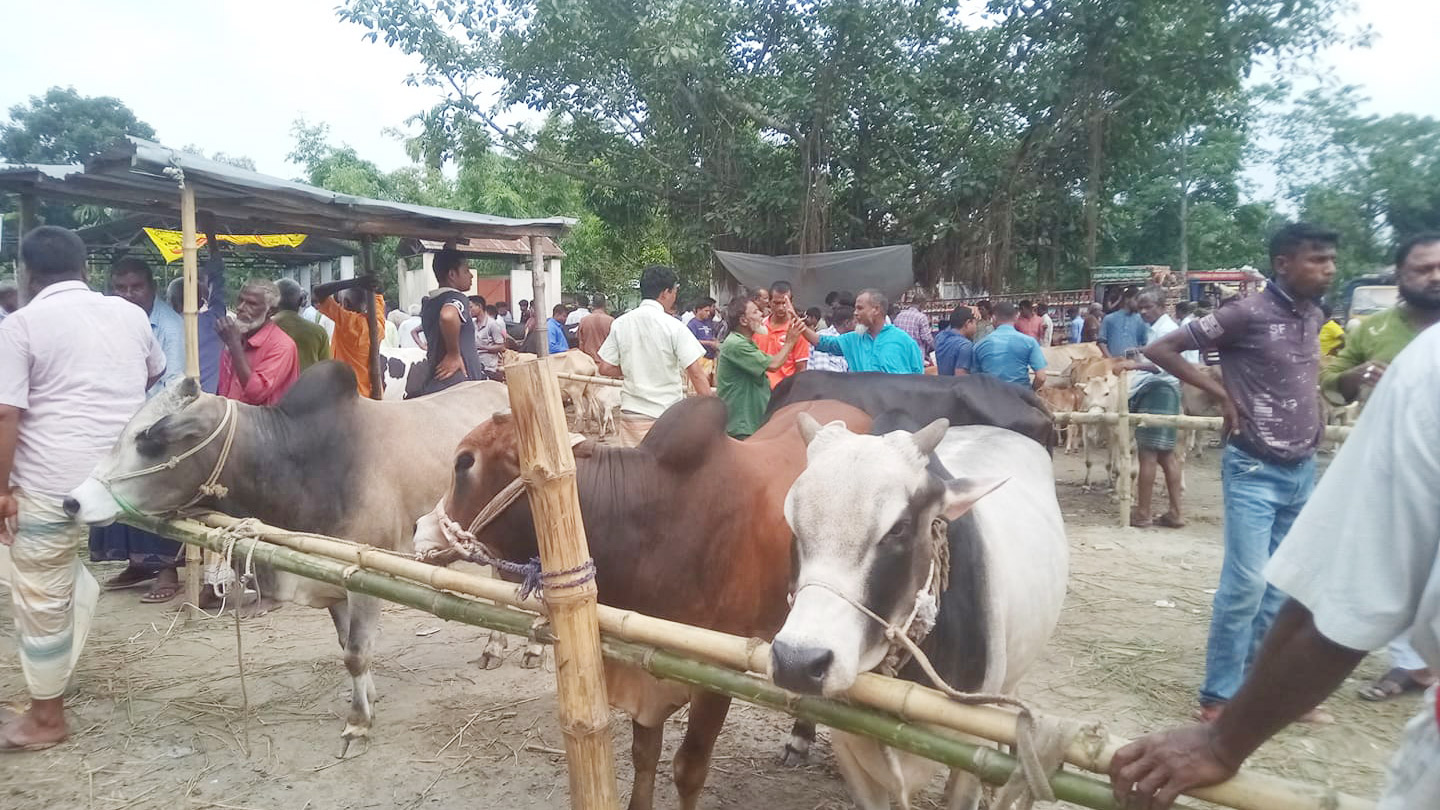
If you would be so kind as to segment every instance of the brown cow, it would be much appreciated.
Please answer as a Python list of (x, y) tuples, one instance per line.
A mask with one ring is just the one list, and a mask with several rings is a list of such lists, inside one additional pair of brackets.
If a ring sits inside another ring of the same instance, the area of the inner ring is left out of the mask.
[[(749, 439), (740, 442), (725, 436), (726, 408), (719, 399), (698, 396), (667, 409), (638, 448), (623, 448), (584, 442), (576, 447), (577, 481), (584, 525), (595, 564), (600, 601), (612, 606), (747, 637), (771, 638), (784, 623), (792, 574), (792, 535), (782, 509), (786, 493), (806, 465), (806, 444), (797, 427), (797, 414), (807, 413), (822, 424), (839, 420), (854, 432), (868, 432), (872, 419), (856, 408), (833, 401), (807, 401), (781, 409)], [(654, 678), (632, 668), (607, 663), (607, 688), (610, 702), (632, 716), (635, 779), (629, 810), (651, 809), (665, 719), (689, 702), (687, 733), (673, 760), (681, 808), (694, 809), (704, 784), (714, 743), (728, 711), (730, 698)], [(475, 428), (455, 450), (454, 485), (437, 508), (464, 526), (519, 474), (514, 421), (509, 415), (499, 415)], [(529, 501), (523, 497), (476, 536), (490, 551), (510, 561), (525, 562), (538, 554)], [(416, 524), (416, 552), (449, 548), (434, 512)]]

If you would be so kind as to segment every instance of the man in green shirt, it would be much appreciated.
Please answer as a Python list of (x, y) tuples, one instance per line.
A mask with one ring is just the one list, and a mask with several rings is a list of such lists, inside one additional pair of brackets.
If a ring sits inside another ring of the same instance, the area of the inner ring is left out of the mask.
[[(1396, 256), (1397, 284), (1400, 301), (1396, 306), (1369, 316), (1356, 327), (1337, 354), (1324, 359), (1320, 375), (1321, 391), (1332, 404), (1341, 405), (1357, 401), (1364, 389), (1377, 385), (1391, 361), (1421, 332), (1440, 321), (1440, 233), (1428, 233), (1409, 239), (1398, 248)], [(1422, 691), (1436, 681), (1435, 676), (1409, 642), (1407, 634), (1391, 642), (1387, 648), (1392, 668), (1383, 676), (1358, 690), (1360, 698), (1371, 701), (1384, 701), (1411, 692)]]
[[(754, 300), (737, 296), (727, 305), (726, 322), (729, 333), (720, 346), (716, 369), (716, 394), (726, 405), (728, 413), (726, 433), (734, 438), (743, 439), (754, 433), (762, 423), (771, 395), (771, 390), (767, 372), (776, 370), (786, 361), (805, 328), (791, 328), (775, 354), (767, 354), (755, 344), (754, 335), (767, 329), (765, 319)], [(791, 307), (787, 315), (798, 320), (787, 298), (780, 306)]]
[(1330, 402), (1340, 405), (1356, 401), (1364, 388), (1376, 386), (1390, 361), (1424, 329), (1440, 321), (1440, 234), (1428, 233), (1409, 239), (1398, 248), (1396, 258), (1398, 292), (1401, 300), (1396, 306), (1370, 316), (1359, 324), (1338, 354), (1324, 362), (1320, 375), (1321, 390)]
[(299, 311), (305, 306), (307, 294), (295, 280), (285, 278), (276, 282), (280, 292), (278, 310), (271, 320), (294, 341), (297, 349), (299, 371), (303, 373), (308, 367), (318, 362), (331, 359), (329, 338), (324, 328), (300, 316)]

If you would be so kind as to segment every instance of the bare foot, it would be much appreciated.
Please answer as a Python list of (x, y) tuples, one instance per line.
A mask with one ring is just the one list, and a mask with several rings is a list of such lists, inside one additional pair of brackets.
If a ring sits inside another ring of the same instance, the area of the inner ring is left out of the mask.
[(0, 727), (0, 753), (44, 750), (66, 740), (68, 736), (68, 729), (61, 714), (58, 723), (46, 723), (36, 718), (32, 712), (27, 712)]

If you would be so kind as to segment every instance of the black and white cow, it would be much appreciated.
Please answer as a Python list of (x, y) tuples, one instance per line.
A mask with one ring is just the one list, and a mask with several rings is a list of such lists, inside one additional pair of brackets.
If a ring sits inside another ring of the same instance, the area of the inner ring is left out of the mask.
[[(1021, 676), (1040, 656), (1058, 620), (1066, 586), (1068, 551), (1049, 455), (1043, 446), (1013, 431), (987, 426), (948, 427), (943, 418), (914, 433), (898, 430), (881, 435), (856, 435), (837, 422), (822, 426), (802, 415), (801, 430), (807, 439), (807, 467), (790, 488), (784, 511), (796, 538), (797, 569), (793, 608), (772, 646), (772, 675), (776, 683), (798, 693), (836, 695), (850, 689), (859, 674), (879, 667), (891, 649), (881, 622), (903, 627), (922, 601), (935, 596), (929, 580), (937, 575), (936, 542), (946, 543), (949, 577), (940, 590), (933, 628), (919, 645), (948, 685), (960, 690), (1013, 693)], [(889, 750), (871, 739), (836, 731), (832, 739), (837, 759), (856, 803), (864, 810), (888, 809), (893, 801), (908, 809), (911, 793), (927, 784), (942, 766), (917, 756)], [(981, 784), (970, 773), (956, 772), (949, 808), (974, 810)], [(926, 678), (913, 661), (901, 668), (898, 677), (924, 683)]]

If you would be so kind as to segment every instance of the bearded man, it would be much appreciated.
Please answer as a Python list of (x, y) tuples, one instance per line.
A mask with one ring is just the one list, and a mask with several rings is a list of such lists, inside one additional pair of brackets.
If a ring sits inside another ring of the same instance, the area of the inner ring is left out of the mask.
[(269, 319), (279, 306), (280, 294), (275, 282), (253, 279), (246, 282), (240, 292), (233, 319), (228, 317), (217, 321), (215, 329), (225, 350), (221, 359), (219, 395), (253, 405), (272, 405), (278, 402), (299, 376), (298, 351), (293, 340)]
[[(1405, 241), (1396, 252), (1397, 284), (1400, 301), (1396, 306), (1365, 318), (1337, 354), (1325, 359), (1320, 375), (1321, 392), (1333, 405), (1345, 405), (1355, 401), (1377, 385), (1394, 358), (1424, 330), (1440, 321), (1440, 233), (1425, 233)], [(1388, 645), (1392, 668), (1378, 680), (1360, 689), (1359, 696), (1371, 701), (1384, 701), (1411, 692), (1422, 691), (1437, 679), (1410, 644), (1407, 633)]]

